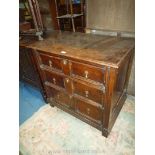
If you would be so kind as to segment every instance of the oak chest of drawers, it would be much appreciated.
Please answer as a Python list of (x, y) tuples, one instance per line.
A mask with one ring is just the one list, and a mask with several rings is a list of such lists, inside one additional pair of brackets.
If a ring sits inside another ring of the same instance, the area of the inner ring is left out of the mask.
[(63, 32), (55, 32), (48, 38), (41, 42), (37, 42), (29, 46), (30, 49), (32, 47), (35, 60), (37, 64), (39, 73), (46, 93), (47, 99), (51, 106), (56, 106), (61, 109), (80, 119), (85, 122), (102, 131), (102, 136), (103, 134), (106, 138), (110, 132), (126, 98), (126, 91), (131, 67), (132, 59), (134, 48), (134, 40), (127, 38), (122, 38), (103, 36), (96, 36), (88, 34), (75, 33)]

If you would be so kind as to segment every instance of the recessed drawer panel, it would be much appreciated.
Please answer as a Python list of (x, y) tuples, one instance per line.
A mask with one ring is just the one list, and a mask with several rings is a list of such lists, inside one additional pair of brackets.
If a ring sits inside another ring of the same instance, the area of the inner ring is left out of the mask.
[(56, 69), (62, 71), (61, 63), (61, 59), (59, 58), (54, 57), (42, 54), (40, 54), (40, 57), (43, 65), (45, 65), (53, 69)]
[(49, 71), (44, 70), (43, 72), (45, 73), (45, 81), (46, 81), (53, 84), (64, 88), (65, 87), (64, 84), (63, 77), (61, 75), (54, 73), (53, 73)]
[(76, 109), (77, 113), (79, 113), (85, 116), (90, 119), (94, 120), (96, 122), (101, 123), (102, 117), (102, 112), (101, 108), (90, 104), (86, 102), (76, 98), (77, 99), (74, 99), (76, 105)]
[(76, 75), (81, 77), (87, 79), (93, 80), (98, 82), (103, 83), (103, 73), (102, 69), (94, 66), (88, 65), (83, 64), (75, 62), (72, 62), (72, 75)]
[(49, 86), (45, 86), (46, 94), (47, 92), (47, 97), (56, 102), (59, 104), (66, 106), (66, 107), (74, 109), (74, 106), (72, 97), (70, 96), (66, 93), (58, 90), (54, 88)]
[(94, 101), (100, 104), (102, 104), (103, 96), (104, 95), (102, 90), (96, 88), (91, 84), (87, 85), (89, 84), (85, 84), (75, 81), (73, 81), (74, 93), (75, 94), (77, 94), (89, 99)]

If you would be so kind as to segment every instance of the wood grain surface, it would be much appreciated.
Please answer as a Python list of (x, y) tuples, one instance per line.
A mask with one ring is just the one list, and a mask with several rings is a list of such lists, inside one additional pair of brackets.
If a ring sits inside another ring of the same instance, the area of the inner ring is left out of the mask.
[[(127, 56), (130, 50), (134, 48), (134, 39), (128, 38), (113, 37), (89, 34), (80, 33), (76, 32), (77, 33), (69, 32), (54, 31), (48, 35), (47, 38), (42, 41), (36, 41), (28, 44), (24, 44), (27, 46), (30, 48), (40, 50), (46, 53), (48, 52), (56, 55), (60, 55), (63, 57), (68, 57), (72, 59), (87, 61), (91, 63), (95, 63), (95, 64), (112, 66), (113, 67), (118, 68), (122, 61), (123, 58)], [(23, 42), (20, 43), (24, 46), (25, 45), (21, 43)]]
[(86, 8), (87, 13), (86, 20), (86, 27), (88, 28), (95, 29), (110, 30), (117, 31), (134, 32), (135, 30), (135, 0), (93, 0), (87, 0), (86, 5), (87, 3), (87, 10)]

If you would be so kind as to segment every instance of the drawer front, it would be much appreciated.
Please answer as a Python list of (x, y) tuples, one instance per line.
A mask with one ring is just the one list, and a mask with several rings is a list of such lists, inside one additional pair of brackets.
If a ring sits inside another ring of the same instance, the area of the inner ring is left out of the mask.
[(89, 86), (86, 84), (81, 83), (76, 81), (73, 82), (74, 90), (74, 94), (77, 94), (89, 99), (94, 101), (95, 102), (100, 103), (98, 104), (102, 104), (103, 96), (103, 91), (95, 88), (93, 87), (91, 87), (91, 85), (93, 86), (91, 83)]
[(79, 63), (73, 62), (72, 63), (72, 67), (71, 65), (72, 69), (72, 75), (76, 75), (86, 79), (88, 79), (102, 83), (103, 83), (103, 72), (101, 68), (96, 67), (92, 66)]
[(56, 69), (62, 71), (61, 63), (61, 59), (54, 57), (42, 54), (40, 54), (40, 57), (43, 65), (45, 65), (53, 69)]
[(65, 93), (61, 91), (57, 90), (56, 89), (49, 86), (45, 86), (45, 88), (47, 95), (48, 98), (52, 98), (52, 100), (59, 104), (60, 104), (66, 107), (74, 109), (74, 106), (72, 97)]
[(45, 81), (46, 81), (55, 85), (59, 86), (63, 88), (65, 88), (64, 83), (63, 77), (61, 75), (54, 73), (44, 70), (43, 72), (45, 73)]
[(96, 122), (101, 123), (102, 117), (102, 110), (98, 107), (90, 104), (86, 102), (76, 98), (77, 99), (74, 99), (76, 105), (76, 109), (77, 113), (81, 114), (85, 116), (90, 119), (91, 119)]

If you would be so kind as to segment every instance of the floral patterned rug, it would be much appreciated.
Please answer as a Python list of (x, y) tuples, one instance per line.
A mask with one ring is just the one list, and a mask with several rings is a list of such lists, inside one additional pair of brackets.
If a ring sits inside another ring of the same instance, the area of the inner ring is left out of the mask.
[(110, 134), (108, 138), (103, 137), (100, 131), (72, 116), (55, 107), (51, 108), (48, 104), (40, 108), (38, 112), (37, 112), (29, 119), (20, 126), (20, 134), (19, 132), (20, 139), (19, 141), (20, 145), (20, 152), (24, 155), (134, 155), (135, 130), (135, 126), (134, 103), (134, 98), (128, 97), (120, 113)]

